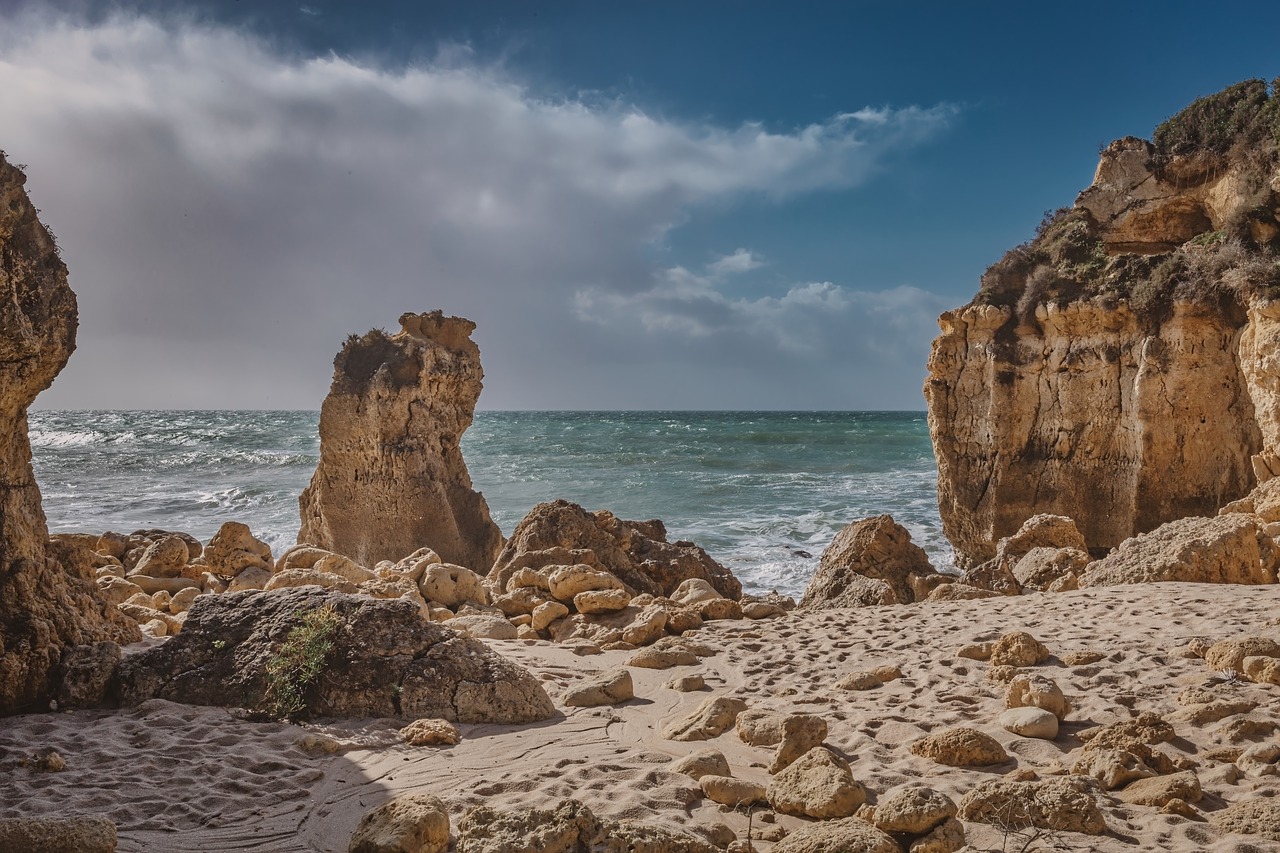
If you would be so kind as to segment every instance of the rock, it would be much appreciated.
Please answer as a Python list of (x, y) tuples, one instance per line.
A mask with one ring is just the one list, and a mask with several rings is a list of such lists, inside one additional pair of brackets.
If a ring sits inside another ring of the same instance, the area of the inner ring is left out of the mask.
[[(280, 573), (281, 582), (271, 588), (286, 588), (290, 586), (305, 585), (305, 581), (314, 580), (320, 585), (330, 588), (346, 585), (340, 577), (333, 575), (326, 575), (309, 570), (285, 570)], [(259, 568), (251, 567), (243, 570), (234, 577), (227, 586), (227, 591), (234, 592), (265, 589), (273, 580), (272, 572)]]
[(716, 598), (698, 603), (697, 609), (700, 616), (706, 621), (723, 620), (738, 620), (743, 618), (742, 608), (739, 602), (724, 598)]
[(674, 721), (662, 729), (662, 737), (667, 740), (684, 741), (706, 740), (718, 736), (733, 726), (737, 715), (748, 708), (746, 703), (739, 699), (722, 696), (706, 698), (695, 710), (682, 719)]
[(1199, 727), (1239, 714), (1249, 713), (1257, 707), (1257, 703), (1250, 700), (1218, 700), (1211, 697), (1211, 701), (1183, 709), (1170, 715), (1169, 719), (1173, 722), (1184, 723)]
[(606, 589), (604, 590), (593, 590), (579, 593), (573, 596), (574, 607), (581, 613), (588, 615), (603, 613), (612, 613), (627, 607), (631, 599), (631, 595), (623, 589)]
[(742, 609), (743, 617), (752, 620), (759, 620), (777, 618), (785, 615), (787, 611), (781, 606), (765, 602), (750, 602), (742, 605)]
[(1046, 647), (1028, 633), (1018, 631), (1004, 634), (993, 644), (989, 661), (994, 666), (1004, 666), (1025, 667), (1038, 665), (1049, 659), (1050, 654)]
[(1080, 578), (1081, 588), (1121, 584), (1172, 581), (1191, 583), (1270, 584), (1276, 582), (1276, 568), (1280, 560), (1280, 548), (1264, 531), (1256, 517), (1240, 514), (1230, 514), (1211, 518), (1184, 518), (1167, 523), (1152, 531), (1125, 541), (1110, 555), (1092, 564)]
[(703, 676), (695, 673), (690, 675), (682, 676), (675, 678), (663, 685), (665, 687), (680, 692), (693, 692), (702, 690), (706, 688), (705, 680)]
[(1198, 802), (1202, 796), (1200, 781), (1192, 770), (1181, 773), (1137, 780), (1113, 794), (1119, 801), (1132, 805), (1162, 807), (1175, 799), (1188, 803)]
[(570, 611), (568, 607), (558, 602), (551, 601), (538, 605), (533, 611), (531, 625), (534, 629), (540, 631), (544, 630), (558, 619), (568, 615)]
[[(16, 853), (114, 853), (117, 848), (117, 833), (115, 823), (103, 816), (85, 816), (81, 817), (33, 818), (12, 818), (0, 819), (0, 850)], [(7, 165), (0, 159), (0, 169)]]
[(873, 672), (852, 672), (841, 677), (835, 684), (837, 689), (856, 691), (863, 691), (883, 686), (884, 682)]
[[(540, 606), (549, 603), (548, 596), (541, 593), (541, 591), (530, 588), (517, 588), (510, 592), (495, 596), (492, 603), (499, 608), (509, 618), (525, 614), (532, 615)], [(563, 608), (564, 612), (549, 620), (546, 624), (568, 613), (568, 608), (555, 601), (558, 608)]]
[(313, 572), (336, 576), (353, 584), (362, 584), (374, 580), (378, 577), (374, 572), (350, 558), (340, 554), (332, 553), (326, 553), (310, 567)]
[(1241, 668), (1245, 676), (1254, 683), (1280, 685), (1280, 658), (1272, 656), (1248, 656), (1243, 659)]
[(418, 719), (400, 730), (401, 735), (406, 743), (413, 746), (455, 745), (461, 741), (460, 732), (454, 724), (446, 720), (440, 719)]
[(723, 753), (717, 750), (709, 749), (692, 753), (674, 762), (671, 768), (673, 772), (684, 774), (696, 780), (700, 780), (703, 776), (710, 775), (727, 777), (731, 775), (730, 767)]
[(117, 605), (125, 602), (133, 596), (144, 592), (140, 586), (130, 581), (119, 577), (109, 576), (97, 579), (96, 583), (106, 601), (113, 605)]
[(901, 849), (893, 839), (874, 827), (858, 818), (849, 818), (807, 825), (789, 834), (781, 841), (772, 847), (771, 853), (901, 853)]
[(442, 853), (448, 848), (450, 827), (447, 808), (441, 800), (431, 795), (410, 793), (401, 795), (367, 813), (361, 820), (349, 844), (348, 853)]
[(956, 853), (966, 847), (966, 837), (963, 824), (953, 817), (947, 819), (928, 833), (910, 844), (909, 853)]
[(990, 736), (971, 728), (956, 727), (942, 730), (915, 741), (911, 746), (911, 753), (945, 765), (956, 767), (976, 767), (1006, 763), (1010, 758), (1000, 743)]
[(419, 589), (425, 599), (451, 609), (455, 609), (467, 602), (485, 604), (489, 603), (489, 595), (483, 579), (480, 575), (464, 567), (447, 563), (435, 563), (424, 567), (418, 583)]
[(703, 839), (681, 830), (630, 820), (605, 823), (605, 834), (608, 839), (605, 846), (607, 853), (689, 853), (720, 853), (716, 848)]
[(736, 730), (739, 737), (743, 742), (755, 746), (774, 746), (782, 741), (784, 729), (784, 721), (788, 718), (786, 713), (756, 708), (744, 710), (736, 719)]
[(1213, 671), (1230, 671), (1243, 674), (1243, 663), (1246, 657), (1255, 656), (1280, 657), (1280, 643), (1265, 637), (1246, 637), (1241, 639), (1226, 640), (1213, 644), (1204, 652), (1204, 659), (1207, 666)]
[(147, 547), (134, 567), (129, 571), (128, 575), (144, 575), (157, 578), (172, 578), (181, 576), (182, 572), (188, 561), (189, 553), (186, 541), (182, 537), (172, 535), (160, 538)]
[(1078, 577), (1084, 572), (1090, 561), (1090, 555), (1081, 548), (1034, 548), (1018, 559), (1011, 570), (1013, 576), (1023, 590), (1049, 590), (1054, 583), (1070, 575)]
[(1086, 749), (1116, 748), (1125, 749), (1142, 755), (1144, 746), (1172, 741), (1176, 736), (1173, 727), (1160, 716), (1152, 712), (1142, 712), (1136, 717), (1099, 727), (1078, 732), (1077, 736), (1086, 742)]
[(555, 567), (547, 576), (548, 586), (552, 596), (563, 602), (573, 602), (579, 594), (591, 591), (612, 590), (623, 591), (623, 584), (609, 572), (595, 569), (585, 564)]
[(994, 643), (984, 642), (982, 643), (976, 643), (967, 645), (961, 648), (955, 653), (957, 657), (980, 661), (988, 661), (991, 657)]
[(634, 698), (633, 681), (629, 671), (624, 668), (618, 668), (600, 674), (594, 677), (585, 679), (570, 688), (563, 696), (563, 704), (570, 707), (592, 707), (618, 704)]
[(516, 626), (502, 616), (483, 614), (458, 616), (448, 621), (448, 627), (464, 635), (479, 639), (506, 640), (514, 640), (518, 638)]
[(1052, 740), (1056, 738), (1059, 730), (1059, 719), (1055, 714), (1037, 707), (1023, 707), (1019, 706), (1004, 711), (999, 718), (999, 723), (1005, 730), (1024, 737)]
[(1019, 674), (1010, 681), (1006, 693), (1005, 700), (1006, 708), (1012, 709), (1028, 707), (1038, 708), (1050, 712), (1060, 721), (1065, 719), (1070, 710), (1070, 705), (1057, 683), (1048, 677), (1037, 674)]
[(1280, 841), (1280, 801), (1273, 797), (1242, 801), (1234, 804), (1209, 816), (1209, 823), (1220, 831), (1260, 836), (1275, 841)]
[[(800, 603), (801, 608), (865, 607), (868, 603), (884, 604), (909, 603), (916, 600), (910, 580), (911, 575), (931, 575), (936, 573), (923, 550), (912, 542), (909, 532), (887, 514), (857, 521), (841, 530), (822, 555), (819, 568), (810, 582)], [(881, 584), (866, 585), (865, 580), (877, 581)]]
[(768, 788), (768, 801), (775, 810), (782, 813), (826, 819), (852, 816), (866, 800), (866, 790), (853, 777), (847, 762), (827, 749), (819, 746), (810, 750), (775, 775)]
[(202, 556), (212, 572), (233, 576), (248, 568), (256, 568), (270, 572), (275, 567), (270, 546), (253, 536), (249, 527), (243, 523), (231, 521), (223, 524), (204, 549)]
[(1153, 777), (1158, 774), (1149, 767), (1139, 755), (1121, 748), (1100, 748), (1085, 750), (1073, 765), (1072, 772), (1081, 776), (1091, 777), (1099, 782), (1104, 790), (1113, 790), (1134, 781)]
[(568, 501), (559, 500), (537, 505), (517, 525), (489, 575), (489, 579), (500, 589), (510, 589), (509, 581), (522, 569), (538, 570), (548, 566), (582, 563), (614, 576), (633, 592), (670, 597), (685, 580), (700, 579), (711, 585), (721, 596), (736, 600), (741, 597), (741, 585), (729, 570), (714, 561), (701, 549), (688, 542), (667, 543), (665, 527), (657, 519), (645, 522), (623, 520), (606, 511), (590, 512)]
[(929, 601), (953, 601), (974, 600), (998, 597), (1003, 593), (965, 583), (954, 582), (941, 585), (931, 591), (927, 599)]
[(638, 647), (652, 644), (665, 635), (669, 614), (666, 608), (659, 604), (650, 604), (642, 609), (622, 630), (622, 637), (623, 641)]
[(517, 809), (507, 812), (500, 812), (488, 806), (473, 807), (461, 820), (457, 828), (456, 853), (577, 853), (591, 850), (592, 846), (604, 840), (605, 829), (600, 820), (585, 806), (574, 800), (564, 800), (552, 810), (536, 809)]
[(909, 783), (892, 789), (880, 797), (876, 804), (872, 823), (885, 833), (905, 833), (913, 835), (926, 834), (956, 815), (959, 809), (954, 801), (944, 794), (919, 784)]
[(981, 783), (964, 795), (959, 803), (958, 817), (965, 821), (990, 824), (1011, 830), (1034, 828), (1058, 832), (1077, 832), (1098, 836), (1107, 832), (1105, 820), (1099, 808), (1097, 786), (1092, 780), (1068, 776), (1039, 781), (1017, 781), (991, 780)]
[(174, 594), (171, 599), (169, 605), (170, 612), (176, 615), (187, 611), (196, 598), (201, 592), (200, 587), (187, 587)]
[(105, 700), (109, 685), (116, 672), (122, 657), (121, 647), (113, 641), (102, 641), (92, 644), (65, 647), (62, 655), (61, 666), (61, 676), (56, 694), (57, 707), (62, 710), (89, 708), (101, 705)]
[[(318, 586), (324, 589), (345, 593), (354, 593), (358, 591), (358, 585), (338, 575), (311, 569), (289, 569), (275, 573), (264, 585), (264, 589), (269, 591), (309, 586)], [(249, 569), (242, 573), (241, 577), (255, 571), (261, 571)]]
[(722, 598), (721, 594), (707, 581), (701, 578), (691, 578), (682, 582), (669, 597), (677, 604), (691, 605)]
[(124, 659), (116, 683), (126, 706), (154, 697), (192, 704), (259, 709), (268, 704), (268, 665), (290, 633), (307, 613), (332, 613), (331, 645), (315, 682), (303, 692), (303, 713), (341, 717), (437, 717), (465, 723), (526, 723), (550, 718), (556, 710), (540, 685), (527, 671), (489, 650), (483, 643), (421, 618), (417, 605), (402, 599), (375, 599), (306, 587), (296, 589), (201, 596), (193, 603), (181, 635)]
[(822, 743), (828, 735), (827, 722), (817, 715), (800, 713), (789, 715), (782, 721), (782, 736), (773, 760), (768, 769), (769, 774), (776, 774), (790, 765), (797, 759)]
[(766, 788), (759, 784), (726, 776), (706, 774), (698, 779), (704, 795), (715, 802), (732, 807), (749, 806), (766, 800)]
[(1100, 661), (1108, 656), (1101, 652), (1084, 650), (1086, 651), (1062, 652), (1061, 659), (1064, 664), (1071, 667), (1089, 665)]
[(1239, 769), (1248, 775), (1256, 777), (1269, 776), (1280, 776), (1280, 744), (1257, 744), (1245, 750), (1234, 762)]
[(699, 662), (697, 656), (684, 649), (662, 649), (652, 646), (638, 651), (628, 659), (627, 666), (652, 669), (667, 669), (675, 666), (688, 665), (695, 665)]
[(471, 422), (483, 379), (478, 348), (470, 339), (474, 323), (437, 312), (401, 315), (401, 330), (392, 336), (378, 330), (348, 339), (335, 359), (334, 380), (320, 412), (320, 464), (300, 498), (301, 524), (298, 540), (348, 556), (364, 566), (400, 558), (426, 545), (447, 562), (487, 572), (504, 543), (482, 495), (474, 490), (460, 450), (460, 438)]

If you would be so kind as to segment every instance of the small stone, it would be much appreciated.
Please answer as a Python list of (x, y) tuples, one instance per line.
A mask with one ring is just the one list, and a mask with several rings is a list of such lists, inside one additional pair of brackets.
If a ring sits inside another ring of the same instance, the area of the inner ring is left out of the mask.
[(944, 794), (922, 785), (910, 783), (891, 789), (879, 798), (871, 822), (886, 833), (908, 833), (914, 835), (925, 834), (957, 814), (958, 809), (956, 803)]
[(1037, 674), (1019, 674), (1009, 682), (1005, 699), (1007, 708), (1036, 707), (1050, 712), (1061, 722), (1069, 712), (1070, 706), (1057, 683), (1050, 678)]
[(669, 740), (684, 741), (705, 740), (716, 737), (733, 726), (737, 715), (746, 709), (747, 705), (743, 700), (723, 696), (707, 698), (692, 712), (684, 718), (673, 722), (663, 729), (662, 737)]
[(679, 649), (661, 649), (651, 646), (637, 651), (627, 662), (627, 665), (641, 668), (656, 669), (668, 669), (675, 666), (688, 665), (695, 665), (699, 662), (697, 656), (687, 650)]
[(989, 642), (981, 642), (967, 645), (961, 648), (956, 653), (957, 658), (958, 657), (980, 661), (986, 661), (990, 659), (992, 652), (993, 643)]
[(454, 745), (460, 742), (460, 733), (456, 726), (448, 721), (441, 719), (424, 718), (417, 720), (400, 730), (400, 734), (409, 745), (418, 746), (443, 745)]
[(1019, 667), (1035, 666), (1048, 660), (1050, 654), (1046, 647), (1028, 633), (1019, 631), (1008, 633), (1000, 637), (993, 645), (990, 659), (991, 665), (1003, 665)]
[(563, 703), (570, 707), (592, 707), (618, 704), (634, 698), (633, 680), (629, 671), (624, 668), (617, 668), (587, 679), (569, 689), (563, 697)]
[(990, 766), (1007, 762), (1010, 758), (1000, 743), (990, 736), (971, 728), (955, 727), (931, 734), (914, 742), (910, 748), (912, 753), (948, 766), (961, 767)]
[(736, 779), (726, 776), (708, 774), (701, 777), (699, 783), (705, 795), (715, 802), (733, 807), (746, 806), (765, 801), (766, 795), (765, 787), (757, 783)]
[(579, 593), (573, 597), (573, 603), (578, 612), (586, 615), (610, 613), (624, 609), (630, 602), (632, 596), (623, 589), (609, 589), (607, 590), (592, 590)]
[(827, 723), (819, 716), (811, 714), (792, 714), (783, 721), (783, 735), (774, 758), (768, 769), (770, 774), (775, 774), (783, 770), (797, 759), (822, 743), (826, 738), (828, 731)]
[(404, 794), (372, 810), (362, 818), (349, 844), (348, 853), (442, 853), (449, 845), (449, 821), (447, 808), (438, 798), (423, 794)]
[(725, 776), (731, 776), (731, 770), (726, 758), (720, 751), (708, 749), (695, 752), (676, 761), (672, 764), (672, 771), (686, 775), (698, 781), (705, 775)]
[(846, 674), (836, 682), (836, 687), (843, 690), (860, 691), (877, 688), (883, 685), (883, 680), (873, 673), (868, 671), (861, 671)]
[(1037, 707), (1018, 707), (1006, 710), (999, 716), (999, 724), (1007, 731), (1025, 737), (1052, 740), (1056, 738), (1059, 730), (1059, 720), (1053, 713)]
[(849, 817), (866, 801), (866, 789), (854, 779), (847, 762), (824, 747), (819, 746), (811, 749), (775, 776), (767, 789), (768, 802), (776, 811), (787, 814), (825, 819)]
[(547, 601), (535, 607), (531, 615), (531, 627), (538, 631), (544, 630), (553, 622), (569, 614), (570, 610), (566, 605), (555, 601)]
[(664, 685), (666, 688), (681, 692), (692, 692), (701, 690), (706, 687), (704, 677), (700, 674), (690, 674), (673, 679)]

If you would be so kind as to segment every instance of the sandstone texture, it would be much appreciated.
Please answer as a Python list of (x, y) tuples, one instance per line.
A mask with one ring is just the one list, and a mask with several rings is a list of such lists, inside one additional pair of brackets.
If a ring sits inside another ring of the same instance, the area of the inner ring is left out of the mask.
[(1012, 829), (1034, 828), (1062, 832), (1077, 832), (1094, 835), (1105, 833), (1108, 827), (1098, 805), (1099, 792), (1091, 780), (1069, 776), (1042, 781), (1024, 782), (993, 780), (981, 783), (962, 798), (959, 804), (959, 816), (962, 820), (991, 824)]
[(838, 533), (822, 555), (818, 569), (805, 591), (799, 606), (810, 608), (829, 608), (908, 603), (918, 600), (912, 582), (937, 574), (923, 549), (911, 542), (910, 533), (888, 515), (881, 515), (850, 524)]
[(447, 808), (442, 801), (433, 796), (418, 794), (404, 794), (374, 809), (364, 816), (353, 835), (347, 853), (440, 853), (448, 848), (450, 827)]
[(117, 832), (115, 824), (105, 816), (89, 817), (51, 818), (22, 818), (0, 819), (0, 850), (16, 853), (114, 853), (117, 848)]
[(1125, 541), (1110, 555), (1090, 565), (1080, 578), (1080, 587), (1106, 586), (1125, 583), (1173, 581), (1203, 583), (1267, 584), (1275, 582), (1277, 567), (1280, 563), (1280, 547), (1264, 531), (1257, 518), (1250, 515), (1232, 513), (1210, 518), (1186, 518), (1169, 522), (1150, 532)]
[(939, 504), (946, 534), (967, 566), (992, 558), (996, 543), (1038, 512), (1074, 518), (1090, 550), (1098, 553), (1181, 517), (1210, 515), (1280, 471), (1280, 305), (1272, 300), (1280, 277), (1268, 254), (1280, 243), (1280, 176), (1274, 142), (1275, 100), (1264, 81), (1254, 79), (1201, 100), (1157, 129), (1153, 143), (1129, 137), (1104, 149), (1092, 184), (1068, 207), (1046, 217), (1033, 240), (1012, 250), (984, 274), (980, 291), (969, 305), (943, 314), (930, 358), (925, 392), (939, 468)]
[[(489, 580), (504, 592), (521, 584), (516, 577), (522, 569), (542, 570), (548, 567), (581, 565), (614, 577), (633, 592), (672, 597), (683, 582), (693, 579), (705, 581), (721, 597), (736, 600), (741, 597), (741, 585), (730, 571), (713, 560), (700, 548), (686, 541), (668, 542), (664, 525), (659, 520), (625, 521), (604, 510), (592, 512), (563, 499), (536, 505), (517, 526), (489, 572)], [(566, 593), (551, 589), (558, 600)], [(608, 587), (583, 587), (578, 592)]]
[(859, 818), (847, 818), (839, 820), (824, 821), (804, 827), (787, 835), (782, 841), (772, 847), (772, 853), (901, 853), (901, 847), (888, 835)]
[(138, 629), (118, 613), (97, 590), (90, 562), (77, 563), (73, 555), (92, 553), (85, 549), (51, 547), (39, 488), (33, 475), (26, 412), (39, 393), (49, 387), (74, 350), (78, 323), (77, 303), (52, 234), (44, 227), (24, 189), (26, 177), (0, 154), (0, 390), (0, 558), (0, 715), (45, 709), (56, 687), (62, 653), (67, 647), (104, 641), (130, 642), (139, 639)]
[(543, 688), (526, 670), (497, 655), (479, 641), (463, 637), (441, 625), (423, 620), (417, 607), (409, 602), (343, 594), (313, 587), (200, 597), (191, 609), (183, 631), (165, 643), (129, 657), (121, 663), (115, 689), (124, 704), (131, 705), (155, 697), (183, 703), (261, 709), (271, 700), (270, 665), (306, 613), (327, 609), (333, 612), (335, 627), (318, 676), (303, 692), (303, 712), (320, 716), (438, 718), (465, 723), (523, 723), (548, 719), (555, 710)]
[(336, 358), (332, 387), (322, 406), (320, 422), (320, 461), (311, 481), (300, 497), (301, 525), (298, 541), (342, 554), (367, 567), (381, 560), (397, 560), (424, 546), (434, 549), (445, 561), (487, 573), (503, 542), (482, 495), (474, 491), (460, 448), (461, 435), (471, 424), (483, 377), (478, 349), (470, 337), (474, 323), (437, 312), (401, 315), (401, 331), (390, 335), (380, 330), (349, 338)]
[(473, 808), (460, 820), (457, 830), (456, 853), (716, 853), (716, 848), (704, 840), (679, 830), (631, 820), (612, 821), (598, 817), (579, 801), (569, 799), (563, 801), (551, 809), (518, 809), (502, 812), (487, 806)]

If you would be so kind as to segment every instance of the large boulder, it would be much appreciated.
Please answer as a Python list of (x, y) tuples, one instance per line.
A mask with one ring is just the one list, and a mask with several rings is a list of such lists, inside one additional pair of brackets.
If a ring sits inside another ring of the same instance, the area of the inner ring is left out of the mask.
[(1150, 532), (1124, 541), (1113, 553), (1089, 566), (1080, 579), (1080, 587), (1091, 587), (1169, 581), (1192, 583), (1269, 584), (1276, 582), (1276, 571), (1280, 561), (1280, 548), (1264, 531), (1259, 519), (1251, 515), (1232, 513), (1210, 518), (1192, 517), (1170, 522)]
[(636, 593), (671, 597), (686, 580), (695, 579), (706, 581), (722, 596), (735, 600), (741, 598), (741, 584), (730, 571), (713, 560), (704, 550), (689, 542), (668, 542), (665, 527), (660, 520), (638, 521), (623, 520), (604, 510), (590, 512), (578, 505), (561, 499), (537, 505), (519, 522), (493, 566), (489, 578), (500, 591), (507, 591), (520, 569), (543, 569), (553, 566), (584, 566), (611, 574)]
[(401, 558), (427, 545), (446, 561), (487, 573), (503, 542), (482, 495), (474, 490), (460, 448), (460, 438), (472, 421), (483, 375), (477, 345), (469, 338), (475, 323), (437, 311), (426, 314), (406, 313), (400, 317), (401, 331), (391, 336), (380, 330), (349, 338), (335, 359), (333, 383), (320, 411), (320, 463), (300, 498), (301, 524), (298, 541), (343, 554), (366, 566)]
[(912, 576), (925, 577), (936, 573), (923, 549), (913, 543), (909, 532), (886, 514), (854, 522), (841, 530), (823, 553), (818, 570), (805, 591), (799, 606), (813, 608), (855, 607), (875, 603), (909, 603), (917, 600), (911, 581)]
[(24, 190), (25, 175), (0, 155), (0, 715), (30, 710), (43, 710), (56, 687), (59, 662), (66, 647), (110, 640), (129, 643), (140, 638), (139, 629), (109, 604), (92, 581), (91, 567), (65, 564), (48, 544), (49, 537), (39, 489), (33, 474), (26, 413), (38, 394), (51, 384), (75, 348), (78, 319), (77, 304), (52, 234), (44, 227)]
[(344, 717), (435, 717), (466, 723), (523, 723), (547, 719), (556, 712), (548, 696), (533, 676), (476, 640), (461, 636), (447, 627), (424, 620), (417, 606), (404, 599), (376, 599), (310, 587), (200, 597), (192, 605), (181, 633), (162, 644), (124, 659), (118, 671), (116, 691), (123, 704), (134, 704), (153, 697), (192, 704), (267, 709), (291, 686), (273, 674), (307, 640), (312, 651), (314, 679), (291, 687), (298, 700), (297, 713)]

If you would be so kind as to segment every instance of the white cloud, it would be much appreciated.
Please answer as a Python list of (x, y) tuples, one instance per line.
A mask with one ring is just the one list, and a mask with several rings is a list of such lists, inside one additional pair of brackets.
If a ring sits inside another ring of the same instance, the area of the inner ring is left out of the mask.
[[(832, 285), (804, 285), (775, 298), (733, 299), (719, 290), (721, 279), (759, 269), (763, 260), (743, 248), (718, 259), (702, 274), (656, 267), (651, 247), (687, 218), (754, 192), (778, 200), (808, 192), (856, 187), (890, 154), (940, 132), (953, 113), (950, 107), (859, 110), (786, 132), (751, 123), (733, 127), (658, 119), (636, 106), (535, 98), (509, 75), (471, 63), (387, 70), (336, 57), (292, 58), (243, 33), (211, 26), (118, 16), (97, 24), (41, 19), (0, 20), (0, 146), (29, 168), (29, 189), (61, 243), (82, 305), (80, 352), (41, 404), (68, 406), (318, 406), (327, 386), (329, 362), (346, 333), (390, 323), (403, 311), (440, 308), (475, 319), (489, 377), (486, 406), (592, 406), (601, 371), (622, 364), (642, 376), (651, 353), (628, 325), (599, 327), (636, 313), (645, 332), (719, 338), (730, 327), (751, 338), (746, 344), (817, 355), (825, 338), (779, 327), (816, 315), (893, 309)], [(230, 365), (260, 353), (258, 370), (237, 370), (239, 387), (229, 392), (221, 351)], [(724, 383), (698, 377), (707, 354), (690, 352), (686, 380), (694, 389)]]

